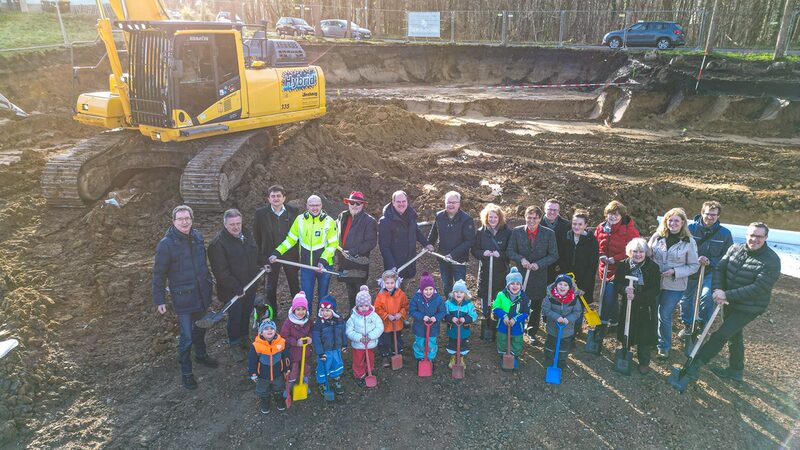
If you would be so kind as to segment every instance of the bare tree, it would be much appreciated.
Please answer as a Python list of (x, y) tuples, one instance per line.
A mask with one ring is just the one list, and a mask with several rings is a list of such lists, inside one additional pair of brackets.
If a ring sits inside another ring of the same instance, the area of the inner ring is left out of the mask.
[(786, 0), (780, 30), (778, 34), (775, 51), (773, 56), (773, 60), (783, 59), (788, 41), (788, 35), (791, 24), (791, 20), (793, 16), (793, 0)]

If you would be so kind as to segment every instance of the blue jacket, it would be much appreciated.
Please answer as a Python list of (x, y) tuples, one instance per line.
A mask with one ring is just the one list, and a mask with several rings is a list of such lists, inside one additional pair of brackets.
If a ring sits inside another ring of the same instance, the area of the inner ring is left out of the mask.
[[(732, 234), (728, 229), (722, 226), (719, 221), (715, 222), (711, 227), (706, 227), (703, 222), (701, 215), (697, 215), (692, 222), (688, 223), (688, 228), (695, 239), (698, 249), (698, 256), (704, 256), (708, 258), (710, 262), (710, 268), (716, 271), (722, 258), (733, 243)], [(699, 272), (697, 272), (689, 277), (696, 280), (699, 276)]]
[(328, 320), (319, 318), (315, 321), (312, 330), (312, 342), (315, 354), (320, 355), (327, 351), (338, 350), (347, 346), (347, 342), (345, 334), (345, 322), (340, 318), (333, 317)]
[(477, 314), (474, 305), (470, 299), (466, 298), (462, 301), (460, 305), (453, 299), (449, 298), (445, 303), (447, 313), (444, 320), (448, 327), (447, 336), (453, 339), (457, 339), (458, 335), (457, 326), (451, 322), (454, 317), (459, 318), (463, 317), (465, 321), (461, 328), (461, 338), (466, 339), (470, 337), (471, 333), (469, 324), (477, 320)]
[[(423, 246), (428, 245), (428, 241), (420, 230), (417, 224), (417, 213), (410, 205), (403, 216), (399, 215), (390, 202), (383, 208), (383, 212), (378, 224), (378, 240), (384, 266), (387, 270), (394, 267), (398, 268), (415, 256), (416, 252), (416, 241)], [(416, 275), (416, 262), (410, 265), (401, 272), (400, 276), (407, 279), (412, 278)]]
[(160, 305), (165, 304), (165, 289), (168, 283), (175, 314), (184, 314), (203, 311), (211, 304), (212, 280), (207, 264), (203, 236), (198, 230), (192, 228), (190, 235), (186, 235), (171, 226), (157, 245), (153, 269), (152, 296), (154, 305)]
[(436, 291), (429, 301), (426, 302), (421, 292), (417, 291), (410, 302), (409, 313), (414, 319), (412, 330), (415, 336), (424, 338), (426, 334), (426, 326), (422, 319), (426, 316), (435, 317), (437, 321), (431, 326), (430, 333), (430, 337), (437, 337), (440, 331), (440, 324), (446, 314), (445, 301)]
[(432, 244), (438, 243), (439, 251), (443, 254), (450, 254), (454, 260), (461, 262), (466, 262), (469, 257), (469, 252), (475, 241), (475, 233), (474, 222), (472, 218), (462, 210), (459, 210), (457, 214), (451, 219), (445, 210), (441, 210), (436, 215), (434, 223), (427, 240)]

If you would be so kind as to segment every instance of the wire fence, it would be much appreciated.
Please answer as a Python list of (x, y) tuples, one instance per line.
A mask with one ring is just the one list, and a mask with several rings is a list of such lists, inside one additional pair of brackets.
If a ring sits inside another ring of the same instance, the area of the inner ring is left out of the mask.
[[(305, 19), (316, 31), (316, 35), (322, 37), (339, 37), (345, 34), (320, 26), (320, 21), (336, 19), (352, 22), (349, 37), (364, 37), (363, 33), (353, 33), (358, 27), (370, 30), (370, 38), (390, 41), (421, 42), (480, 43), (498, 45), (599, 46), (606, 32), (624, 30), (640, 22), (663, 21), (681, 24), (686, 48), (700, 48), (704, 46), (710, 20), (710, 12), (703, 9), (659, 11), (562, 10), (542, 11), (518, 10), (467, 10), (419, 11), (338, 7), (313, 4), (298, 4), (271, 9), (263, 8), (264, 2), (243, 2), (237, 14), (244, 23), (264, 23), (270, 32), (275, 32), (277, 21), (282, 17), (296, 17)], [(96, 40), (93, 24), (98, 15), (97, 6), (43, 0), (39, 3), (28, 3), (28, 13), (9, 12), (19, 5), (12, 0), (0, 1), (0, 14), (28, 14), (37, 17), (37, 21), (50, 31), (35, 38), (27, 37), (35, 48), (70, 46), (74, 43)], [(756, 39), (744, 39), (733, 36), (725, 26), (727, 11), (721, 11), (715, 48), (774, 51), (777, 36), (763, 36)], [(182, 20), (215, 20), (219, 11), (208, 10), (201, 1), (199, 10), (171, 10), (170, 15)], [(800, 10), (792, 12), (788, 50), (800, 50)], [(426, 13), (438, 18), (438, 23), (426, 23), (427, 34), (423, 37), (415, 34), (416, 29), (411, 22), (417, 13)], [(22, 48), (0, 34), (0, 51), (16, 51)], [(20, 35), (26, 35), (26, 30), (19, 30)]]

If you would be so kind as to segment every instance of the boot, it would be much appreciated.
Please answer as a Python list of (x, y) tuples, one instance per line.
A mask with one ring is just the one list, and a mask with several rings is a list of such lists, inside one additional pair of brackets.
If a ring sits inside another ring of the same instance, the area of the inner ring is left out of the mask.
[(739, 370), (728, 368), (723, 368), (715, 367), (710, 370), (717, 376), (722, 379), (730, 380), (739, 382), (743, 382), (743, 370)]
[(333, 388), (336, 395), (343, 395), (344, 393), (344, 389), (342, 385), (341, 380), (340, 378), (336, 378), (332, 379)]
[(185, 388), (192, 390), (197, 389), (198, 385), (193, 375), (189, 374), (190, 375), (182, 375), (182, 382)]
[(269, 414), (271, 410), (270, 400), (269, 396), (265, 396), (267, 397), (261, 397), (259, 403), (259, 408), (261, 413), (264, 414)]
[(694, 360), (687, 368), (684, 375), (687, 379), (691, 381), (696, 381), (699, 377), (700, 369), (703, 363), (698, 360)]
[(284, 398), (282, 393), (275, 393), (273, 395), (277, 410), (280, 411), (284, 411), (286, 408), (286, 402)]
[(204, 355), (206, 356), (199, 356), (195, 357), (195, 361), (200, 364), (210, 368), (214, 368), (218, 367), (218, 362), (214, 359), (208, 355)]

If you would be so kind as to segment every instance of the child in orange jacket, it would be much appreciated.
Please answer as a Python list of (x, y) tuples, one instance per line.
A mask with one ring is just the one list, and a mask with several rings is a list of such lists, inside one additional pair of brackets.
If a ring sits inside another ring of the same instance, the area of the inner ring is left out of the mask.
[(378, 346), (379, 352), (382, 358), (382, 367), (390, 367), (390, 357), (394, 355), (394, 339), (396, 334), (398, 346), (398, 353), (402, 354), (402, 336), (401, 332), (404, 325), (404, 320), (408, 317), (409, 301), (406, 295), (397, 285), (397, 280), (398, 276), (396, 272), (389, 270), (382, 274), (383, 287), (376, 297), (375, 304), (376, 313), (380, 316), (384, 324), (384, 333), (380, 336)]

